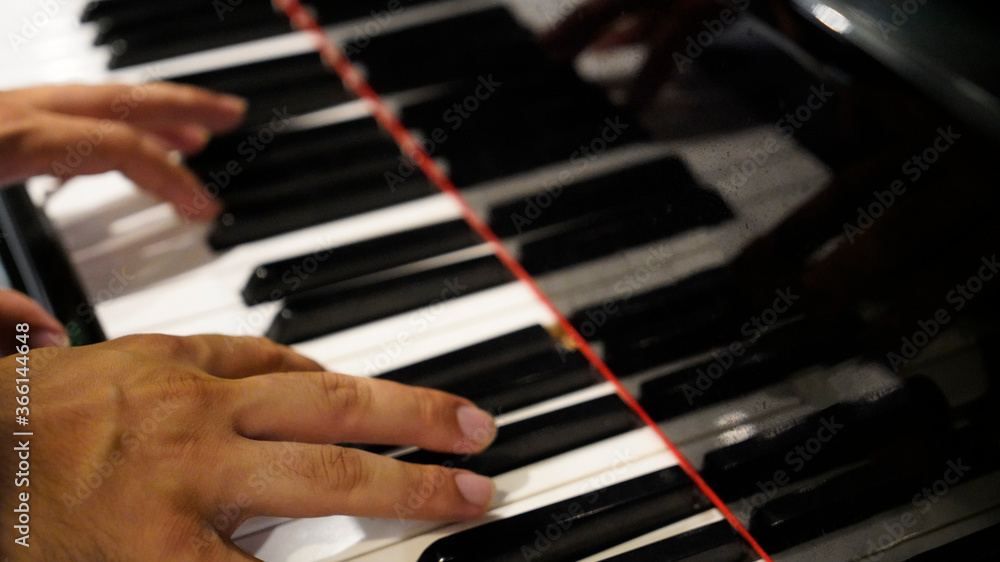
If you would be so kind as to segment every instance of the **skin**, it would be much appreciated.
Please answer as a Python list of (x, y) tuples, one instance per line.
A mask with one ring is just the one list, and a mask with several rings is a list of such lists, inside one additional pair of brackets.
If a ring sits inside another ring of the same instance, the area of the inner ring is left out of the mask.
[[(325, 372), (318, 364), (266, 339), (214, 336), (176, 337), (142, 334), (82, 348), (30, 351), (30, 487), (15, 492), (30, 492), (31, 548), (14, 546), (15, 491), (7, 483), (0, 499), (0, 551), (14, 561), (110, 560), (239, 561), (255, 559), (239, 551), (228, 538), (241, 522), (254, 515), (308, 517), (334, 514), (450, 520), (482, 517), (493, 497), (490, 480), (451, 468), (410, 464), (331, 443), (366, 442), (417, 446), (431, 450), (463, 454), (481, 451), (495, 438), (495, 428), (487, 415), (470, 432), (469, 401), (446, 393)], [(4, 393), (0, 423), (6, 435), (26, 429), (14, 424), (13, 397)], [(14, 482), (17, 459), (7, 445), (0, 454), (0, 472), (4, 482)], [(13, 388), (18, 364), (13, 356), (0, 360), (4, 388)], [(455, 481), (458, 475), (480, 487), (476, 503), (466, 500)], [(459, 422), (464, 407), (466, 424)]]
[[(241, 122), (247, 104), (242, 99), (218, 94), (194, 87), (165, 83), (153, 83), (135, 86), (122, 84), (49, 86), (0, 92), (0, 185), (10, 185), (34, 176), (48, 174), (67, 180), (75, 176), (118, 170), (146, 191), (186, 211), (183, 215), (202, 220), (214, 218), (222, 208), (204, 189), (199, 179), (172, 155), (173, 150), (189, 156), (202, 150), (212, 136), (232, 130)], [(38, 333), (34, 346), (68, 346), (65, 330), (58, 321), (25, 296), (13, 291), (2, 291), (0, 295), (0, 317), (2, 321), (0, 351), (10, 354), (14, 340), (7, 327), (27, 321)], [(88, 155), (75, 162), (68, 153), (82, 144)]]
[(589, 0), (556, 25), (541, 38), (541, 43), (554, 59), (571, 60), (587, 49), (604, 49), (636, 43), (646, 43), (650, 54), (630, 90), (629, 104), (637, 109), (644, 109), (652, 102), (661, 86), (678, 71), (671, 56), (676, 51), (682, 52), (688, 35), (699, 32), (702, 19), (716, 17), (723, 6), (714, 0), (675, 0), (667, 2), (660, 0)]

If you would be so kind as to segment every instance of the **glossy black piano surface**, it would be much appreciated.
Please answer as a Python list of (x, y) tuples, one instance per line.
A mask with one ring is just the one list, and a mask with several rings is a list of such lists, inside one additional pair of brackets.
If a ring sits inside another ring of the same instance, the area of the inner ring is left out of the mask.
[[(384, 24), (379, 3), (315, 3), (314, 14), (417, 138), (581, 337), (592, 347), (773, 560), (987, 560), (995, 550), (990, 532), (1000, 521), (1000, 450), (997, 394), (999, 195), (994, 168), (1000, 135), (997, 41), (988, 24), (998, 11), (988, 2), (841, 0), (738, 1), (710, 7), (684, 29), (678, 48), (665, 54), (659, 96), (642, 108), (623, 105), (638, 68), (634, 51), (613, 51), (575, 66), (540, 46), (535, 33), (568, 13), (558, 2), (480, 3), (405, 0)], [(237, 544), (266, 560), (662, 560), (751, 562), (762, 558), (678, 466), (643, 465), (637, 472), (572, 493), (545, 465), (599, 443), (628, 443), (643, 422), (605, 384), (573, 339), (548, 316), (471, 336), (492, 318), (513, 314), (521, 302), (498, 300), (516, 279), (458, 213), (433, 206), (439, 189), (353, 95), (314, 52), (305, 47), (174, 73), (172, 79), (238, 93), (250, 99), (250, 118), (242, 130), (218, 139), (188, 164), (219, 193), (227, 213), (198, 238), (198, 251), (169, 249), (181, 229), (166, 229), (161, 257), (93, 257), (72, 232), (87, 232), (79, 222), (54, 219), (82, 281), (51, 303), (62, 319), (80, 326), (80, 342), (151, 327), (179, 333), (205, 328), (265, 334), (362, 374), (457, 392), (505, 416), (495, 449), (473, 458), (377, 449), (413, 462), (456, 463), (490, 475), (554, 479), (531, 498), (518, 497), (475, 526), (409, 527), (339, 520), (262, 525), (241, 535)], [(286, 33), (290, 23), (267, 2), (246, 2), (224, 26), (194, 0), (147, 7), (123, 0), (94, 0), (83, 15), (99, 27), (98, 41), (119, 47), (109, 65), (120, 67)], [(131, 303), (161, 302), (210, 283), (184, 280), (201, 267), (232, 286), (203, 322), (196, 309), (156, 305), (170, 318), (115, 322)], [(106, 294), (108, 271), (138, 264), (153, 272), (119, 294)], [(10, 216), (37, 212), (23, 193), (4, 196), (4, 228), (28, 229)], [(189, 18), (197, 38), (179, 42), (162, 23), (164, 17)], [(16, 247), (3, 255), (30, 279), (44, 277)], [(327, 346), (364, 337), (364, 350), (342, 361)], [(388, 223), (358, 236), (342, 234), (368, 220)], [(412, 341), (437, 340), (438, 351), (416, 351)], [(291, 115), (288, 127), (273, 126), (282, 109)], [(667, 2), (646, 17), (670, 18)], [(356, 527), (362, 539), (332, 538)], [(408, 204), (427, 217), (403, 217)]]

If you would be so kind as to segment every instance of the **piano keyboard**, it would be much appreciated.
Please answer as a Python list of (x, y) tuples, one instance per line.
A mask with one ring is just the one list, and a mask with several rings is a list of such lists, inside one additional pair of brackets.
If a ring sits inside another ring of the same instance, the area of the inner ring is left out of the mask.
[[(902, 382), (876, 362), (859, 359), (849, 335), (816, 326), (776, 287), (775, 321), (749, 343), (742, 323), (765, 313), (736, 303), (725, 266), (748, 243), (814, 194), (831, 176), (828, 168), (799, 146), (788, 146), (737, 188), (729, 171), (767, 141), (767, 124), (672, 141), (654, 141), (639, 120), (577, 74), (607, 82), (634, 66), (634, 51), (586, 59), (576, 68), (545, 62), (530, 35), (552, 23), (555, 4), (403, 0), (392, 14), (373, 1), (312, 7), (318, 20), (457, 186), (470, 207), (518, 259), (548, 300), (599, 353), (659, 426), (647, 427), (566, 333), (556, 312), (506, 266), (466, 222), (463, 205), (437, 189), (318, 56), (308, 34), (296, 32), (270, 2), (249, 1), (217, 15), (195, 0), (141, 7), (126, 0), (100, 0), (68, 5), (31, 47), (42, 58), (48, 46), (83, 38), (105, 46), (85, 55), (119, 71), (89, 73), (88, 79), (171, 79), (237, 93), (250, 99), (247, 126), (213, 143), (189, 163), (226, 204), (227, 213), (214, 225), (193, 225), (114, 175), (77, 179), (53, 194), (47, 180), (34, 180), (29, 191), (55, 225), (109, 339), (135, 333), (265, 335), (287, 343), (334, 371), (441, 388), (469, 397), (498, 415), (499, 439), (489, 451), (469, 460), (411, 450), (382, 451), (412, 462), (452, 462), (495, 477), (500, 494), (485, 520), (455, 524), (335, 516), (297, 520), (259, 518), (247, 522), (234, 536), (239, 547), (265, 561), (654, 560), (902, 560), (933, 548), (975, 549), (977, 532), (998, 524), (996, 451), (946, 423), (939, 390), (922, 380)], [(969, 464), (949, 493), (934, 496), (937, 507), (898, 536), (883, 537), (919, 506), (910, 496), (954, 468), (955, 461)], [(922, 436), (929, 439), (920, 470), (900, 469), (879, 459)], [(703, 111), (740, 101), (724, 90), (701, 84), (701, 91), (672, 93)], [(665, 446), (657, 431), (665, 433), (725, 503), (714, 503), (683, 469), (684, 460)], [(54, 58), (21, 74), (28, 83), (65, 77)], [(191, 40), (166, 31), (162, 19), (190, 22)], [(731, 511), (762, 546), (757, 552), (725, 516)], [(64, 33), (81, 14), (88, 23), (72, 34)], [(746, 355), (731, 350), (737, 340), (746, 344)]]

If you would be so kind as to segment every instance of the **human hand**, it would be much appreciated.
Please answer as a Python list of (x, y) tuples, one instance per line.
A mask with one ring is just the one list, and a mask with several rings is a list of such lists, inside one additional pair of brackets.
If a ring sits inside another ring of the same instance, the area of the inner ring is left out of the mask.
[(19, 324), (25, 323), (32, 326), (33, 333), (32, 347), (68, 347), (70, 342), (67, 332), (60, 322), (39, 304), (26, 295), (11, 289), (0, 289), (0, 355), (4, 356), (14, 353), (19, 342), (14, 338), (17, 334), (15, 327)]
[(660, 88), (677, 70), (673, 53), (683, 53), (687, 37), (698, 31), (705, 18), (721, 18), (723, 10), (735, 18), (735, 10), (721, 7), (715, 0), (590, 0), (568, 16), (541, 38), (541, 42), (555, 59), (570, 60), (589, 47), (601, 49), (636, 43), (647, 43), (649, 56), (630, 92), (630, 105), (642, 109), (652, 100)]
[[(229, 537), (244, 520), (255, 515), (302, 517), (343, 514), (373, 517), (397, 517), (405, 505), (409, 517), (446, 520), (477, 518), (485, 513), (494, 493), (489, 479), (460, 470), (412, 464), (331, 443), (362, 442), (408, 445), (456, 453), (479, 452), (491, 442), (496, 432), (492, 420), (466, 400), (442, 392), (323, 372), (320, 365), (266, 339), (215, 336), (175, 337), (142, 334), (82, 348), (30, 351), (30, 426), (13, 428), (12, 396), (5, 394), (0, 423), (4, 431), (34, 431), (30, 441), (30, 488), (6, 488), (0, 499), (0, 548), (12, 561), (31, 560), (254, 560), (234, 546)], [(30, 549), (14, 545), (15, 492), (30, 492)], [(0, 361), (3, 384), (13, 388), (18, 363), (11, 356)], [(5, 446), (0, 472), (4, 482), (13, 482), (14, 452)]]
[(172, 203), (186, 215), (196, 218), (211, 218), (219, 213), (221, 207), (206, 192), (194, 174), (171, 158), (171, 150), (192, 154), (203, 149), (211, 135), (234, 129), (242, 118), (246, 105), (241, 99), (216, 94), (189, 86), (165, 83), (151, 83), (138, 85), (50, 86), (0, 92), (0, 184), (20, 181), (35, 175), (49, 174), (65, 180), (76, 176), (118, 170), (151, 194)]

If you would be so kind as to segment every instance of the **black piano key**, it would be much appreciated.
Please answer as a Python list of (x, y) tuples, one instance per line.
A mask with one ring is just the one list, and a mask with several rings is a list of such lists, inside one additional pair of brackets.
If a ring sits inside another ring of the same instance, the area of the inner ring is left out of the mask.
[(472, 246), (482, 242), (481, 238), (463, 220), (454, 220), (376, 238), (353, 244), (325, 249), (258, 266), (242, 291), (243, 301), (249, 305), (282, 299), (290, 295), (414, 262)]
[(356, 63), (361, 63), (368, 71), (368, 81), (377, 92), (390, 92), (488, 75), (492, 73), (503, 74), (510, 70), (524, 70), (544, 59), (528, 30), (518, 24), (506, 8), (497, 7), (445, 19), (368, 38), (363, 42), (349, 42), (344, 45), (344, 53)]
[(377, 158), (360, 160), (342, 165), (333, 165), (320, 161), (305, 162), (294, 168), (294, 173), (285, 172), (240, 174), (229, 187), (220, 191), (218, 195), (229, 211), (234, 212), (275, 209), (283, 207), (288, 201), (307, 201), (330, 200), (350, 196), (357, 193), (367, 193), (375, 190), (392, 191), (385, 178), (385, 172), (395, 169), (399, 162), (398, 154), (391, 154)]
[(289, 91), (289, 84), (322, 77), (330, 78), (330, 84), (341, 84), (338, 75), (324, 63), (318, 53), (309, 52), (301, 54), (276, 58), (176, 77), (170, 80), (219, 91), (243, 94), (256, 91)]
[(257, 129), (246, 129), (212, 140), (204, 152), (189, 159), (187, 165), (205, 181), (213, 183), (221, 189), (228, 190), (230, 185), (253, 184), (276, 179), (285, 180), (291, 176), (289, 170), (303, 171), (343, 166), (365, 161), (389, 161), (398, 158), (396, 169), (402, 160), (398, 147), (388, 139), (367, 119), (302, 130), (270, 132), (270, 126)]
[(437, 304), (511, 281), (513, 277), (503, 264), (492, 256), (464, 260), (414, 273), (368, 284), (348, 283), (321, 288), (289, 297), (267, 332), (267, 336), (278, 342), (289, 344), (331, 333), (407, 311), (415, 311), (414, 324), (429, 323), (434, 319), (432, 313), (426, 310), (423, 317), (417, 309), (427, 309)]
[(720, 497), (728, 501), (757, 492), (758, 483), (775, 480), (775, 474), (780, 471), (787, 482), (793, 482), (835, 467), (862, 460), (882, 445), (905, 434), (925, 430), (929, 436), (934, 427), (943, 426), (947, 404), (937, 388), (920, 377), (908, 381), (906, 386), (887, 394), (876, 394), (856, 402), (836, 404), (806, 417), (775, 433), (759, 434), (744, 441), (709, 452), (705, 456), (701, 474)]
[(120, 17), (111, 16), (100, 20), (98, 24), (98, 32), (95, 37), (95, 45), (115, 44), (117, 42), (127, 43), (131, 48), (144, 48), (158, 44), (175, 42), (180, 39), (176, 26), (184, 26), (185, 34), (196, 35), (223, 33), (237, 26), (257, 25), (263, 23), (278, 21), (286, 16), (275, 12), (269, 1), (255, 0), (243, 2), (238, 8), (218, 12), (215, 8), (218, 4), (206, 3), (190, 8), (180, 7), (175, 11), (158, 18), (149, 18), (133, 21)]
[(423, 106), (404, 108), (401, 118), (406, 126), (424, 131), (430, 136), (444, 139), (435, 145), (436, 154), (447, 159), (451, 168), (450, 175), (457, 186), (463, 187), (555, 162), (586, 162), (593, 149), (618, 148), (643, 139), (645, 135), (624, 109), (613, 107), (601, 96), (579, 81), (571, 81), (554, 92), (538, 91), (532, 81), (521, 82), (496, 75), (507, 81), (473, 113), (467, 113), (468, 118), (458, 121), (454, 104), (461, 103), (461, 99), (434, 100)]
[(249, 101), (245, 122), (250, 124), (267, 123), (275, 117), (275, 110), (278, 114), (295, 116), (324, 108), (353, 98), (334, 71), (324, 64), (316, 53), (305, 54), (286, 57), (173, 78), (174, 82), (180, 82), (244, 97)]
[(562, 353), (560, 346), (546, 329), (537, 325), (520, 330), (395, 370), (384, 373), (378, 377), (408, 385), (433, 387), (454, 385), (469, 377), (469, 374), (491, 369), (550, 352)]
[[(586, 339), (603, 342), (607, 364), (618, 374), (630, 374), (670, 362), (695, 353), (733, 344), (763, 333), (750, 323), (761, 311), (755, 311), (737, 296), (729, 271), (722, 267), (696, 274), (675, 284), (619, 299), (611, 309), (601, 303), (579, 310), (568, 318)], [(791, 320), (796, 314), (791, 301), (785, 314)]]
[(615, 556), (605, 559), (604, 562), (745, 562), (749, 549), (727, 520), (718, 522)]
[(522, 562), (526, 560), (539, 560), (545, 562), (571, 562), (598, 552), (702, 511), (709, 503), (695, 487), (689, 478), (676, 466), (512, 517), (488, 523), (438, 540), (424, 551), (418, 562)]
[(229, 210), (216, 222), (208, 240), (211, 247), (220, 250), (333, 220), (368, 212), (432, 195), (440, 192), (423, 178), (412, 178), (390, 190), (380, 177), (367, 191), (353, 190), (346, 194), (338, 194), (311, 201), (285, 201), (281, 206), (269, 211), (265, 209), (245, 210)]
[(995, 524), (951, 542), (908, 559), (907, 562), (933, 562), (952, 561), (973, 562), (993, 562), (1000, 559), (1000, 541), (996, 540), (1000, 532), (1000, 524)]
[(168, 3), (145, 3), (132, 0), (96, 0), (88, 3), (84, 8), (81, 15), (81, 22), (100, 21), (103, 17), (126, 22), (154, 20), (175, 15), (193, 9), (212, 9), (211, 4), (207, 4), (202, 0), (180, 0)]
[[(891, 508), (910, 505), (915, 501), (930, 503), (935, 483), (947, 477), (951, 485), (960, 485), (997, 470), (1000, 460), (1000, 451), (988, 432), (976, 427), (966, 427), (959, 430), (942, 429), (946, 434), (904, 442), (905, 456), (894, 450), (869, 462), (816, 483), (771, 499), (759, 507), (755, 507), (750, 518), (749, 531), (767, 552), (776, 553), (821, 535), (861, 521)], [(884, 532), (884, 527), (878, 526), (878, 533)]]
[(875, 514), (906, 502), (920, 486), (916, 482), (906, 481), (870, 465), (865, 465), (846, 472), (814, 486), (777, 498), (754, 510), (748, 529), (766, 552), (775, 553), (864, 519)]
[(588, 361), (579, 352), (567, 352), (563, 354), (553, 351), (541, 353), (509, 363), (467, 373), (461, 379), (446, 382), (429, 372), (425, 382), (415, 383), (419, 386), (426, 386), (462, 396), (476, 402), (479, 407), (496, 414), (504, 413), (590, 386), (602, 380), (600, 376)]
[(345, 21), (357, 18), (366, 18), (364, 23), (368, 25), (370, 17), (381, 26), (387, 21), (411, 7), (441, 1), (439, 0), (401, 0), (396, 4), (382, 0), (356, 0), (349, 2), (317, 2), (309, 4), (309, 8), (319, 24), (326, 25)]
[(485, 410), (499, 414), (511, 411), (591, 386), (604, 380), (592, 365), (578, 351), (566, 356), (566, 361), (555, 362), (552, 357), (511, 365), (509, 370), (497, 371), (485, 374), (479, 379), (460, 386), (449, 392), (462, 396), (467, 396)]
[(774, 383), (808, 366), (820, 364), (831, 364), (852, 355), (856, 348), (842, 333), (814, 329), (802, 319), (763, 335), (758, 339), (735, 342), (714, 352), (712, 357), (692, 366), (647, 380), (640, 386), (640, 400), (649, 414), (655, 419), (662, 421)]
[[(733, 308), (723, 296), (733, 293), (735, 286), (730, 269), (723, 267), (717, 267), (699, 272), (671, 285), (635, 294), (630, 294), (628, 299), (622, 299), (612, 312), (604, 312), (600, 323), (592, 323), (584, 336), (594, 340), (604, 340), (613, 335), (628, 333), (630, 339), (634, 338), (632, 331), (646, 332), (648, 324), (657, 320), (666, 326), (676, 325), (674, 318), (694, 319), (702, 314), (706, 308)], [(585, 325), (587, 319), (602, 313), (602, 305), (595, 305), (576, 312), (570, 316), (570, 321), (579, 328)], [(718, 304), (724, 302), (727, 306), (723, 307)]]
[(679, 159), (672, 157), (666, 157), (650, 162), (644, 162), (629, 168), (561, 187), (557, 190), (528, 196), (496, 204), (490, 209), (488, 221), (493, 231), (499, 236), (512, 236), (573, 220), (586, 215), (595, 214), (628, 200), (659, 194), (669, 194), (671, 190), (695, 185), (693, 178)]
[(582, 220), (549, 236), (527, 242), (521, 247), (520, 262), (529, 273), (538, 274), (609, 255), (621, 250), (677, 234), (693, 228), (713, 225), (732, 217), (732, 213), (717, 194), (697, 188), (678, 185), (664, 193), (631, 200), (619, 205), (614, 205), (594, 216), (594, 221)]
[(109, 62), (109, 69), (117, 69), (211, 49), (291, 32), (292, 28), (288, 20), (277, 14), (273, 20), (250, 25), (232, 26), (216, 32), (189, 36), (180, 34), (175, 41), (154, 44), (149, 46), (132, 45), (127, 43), (116, 45)]
[(400, 460), (421, 464), (446, 464), (490, 476), (494, 476), (641, 427), (643, 423), (630, 408), (616, 395), (611, 395), (500, 427), (495, 441), (486, 451), (474, 456), (437, 453), (422, 450), (400, 456)]

